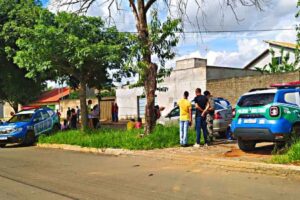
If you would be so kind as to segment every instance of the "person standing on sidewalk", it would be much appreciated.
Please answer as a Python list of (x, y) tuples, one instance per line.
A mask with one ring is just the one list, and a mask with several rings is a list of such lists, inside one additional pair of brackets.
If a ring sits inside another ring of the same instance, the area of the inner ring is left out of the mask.
[(206, 117), (207, 128), (209, 140), (210, 143), (212, 143), (214, 139), (213, 134), (213, 124), (215, 108), (215, 104), (211, 94), (209, 91), (205, 91), (204, 94), (208, 100), (209, 104), (209, 106), (208, 111)]
[(186, 146), (188, 145), (188, 127), (192, 125), (192, 107), (191, 103), (188, 99), (189, 94), (186, 90), (184, 93), (184, 98), (178, 101), (178, 105), (180, 110), (180, 145), (185, 147)]
[(201, 132), (201, 128), (202, 130), (205, 144), (204, 145), (205, 147), (208, 146), (207, 133), (207, 131), (206, 114), (209, 107), (209, 103), (207, 98), (203, 95), (201, 95), (201, 90), (202, 89), (198, 88), (195, 90), (196, 96), (194, 99), (196, 111), (195, 123), (196, 133), (196, 145), (195, 143), (194, 147), (200, 147)]

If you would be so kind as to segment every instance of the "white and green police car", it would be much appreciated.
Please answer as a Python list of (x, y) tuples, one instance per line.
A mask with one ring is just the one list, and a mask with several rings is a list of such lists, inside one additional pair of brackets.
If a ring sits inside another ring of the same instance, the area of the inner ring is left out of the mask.
[(255, 89), (242, 95), (239, 99), (236, 106), (231, 128), (234, 135), (238, 140), (239, 149), (246, 151), (254, 150), (256, 143), (261, 142), (285, 142), (289, 140), (290, 136), (294, 133), (299, 137), (300, 125), (300, 81), (294, 82), (280, 84), (273, 84), (270, 89)]

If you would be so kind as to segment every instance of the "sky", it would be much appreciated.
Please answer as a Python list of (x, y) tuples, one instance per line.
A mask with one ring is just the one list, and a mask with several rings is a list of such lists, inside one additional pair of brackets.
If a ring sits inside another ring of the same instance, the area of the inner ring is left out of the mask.
[[(297, 9), (297, 0), (259, 0), (263, 2), (262, 6), (263, 10), (261, 11), (254, 7), (247, 7), (236, 4), (235, 11), (239, 21), (237, 21), (234, 14), (230, 8), (224, 4), (225, 0), (213, 0), (199, 1), (201, 8), (197, 15), (197, 5), (194, 0), (187, 0), (187, 14), (189, 21), (185, 20), (185, 33), (181, 38), (179, 43), (175, 50), (177, 55), (172, 61), (168, 61), (166, 65), (175, 66), (175, 60), (192, 57), (198, 57), (207, 59), (208, 65), (223, 66), (241, 68), (243, 67), (266, 49), (269, 47), (264, 41), (269, 40), (283, 41), (288, 42), (295, 43), (296, 39), (296, 33), (295, 28), (299, 21), (295, 16)], [(130, 9), (124, 0), (120, 0), (123, 11), (117, 12), (115, 4), (113, 4), (112, 13), (114, 23), (120, 31), (135, 31), (135, 21)], [(107, 0), (96, 0), (87, 14), (91, 16), (100, 16), (106, 19), (109, 15), (107, 3), (102, 3)], [(176, 6), (172, 7), (170, 13), (165, 7), (162, 0), (153, 6), (158, 9), (160, 18), (164, 19), (171, 13), (173, 17), (177, 14)], [(56, 9), (53, 3), (56, 0), (43, 0), (44, 6), (54, 12)], [(210, 31), (238, 31), (241, 30), (253, 30), (250, 32), (228, 32), (218, 33)], [(252, 31), (255, 30), (273, 30), (276, 29), (289, 29), (291, 30), (269, 31)], [(175, 3), (179, 0), (168, 0)], [(196, 26), (197, 22), (198, 15), (199, 27)], [(200, 33), (190, 33), (195, 31)], [(75, 7), (70, 9), (77, 9)]]

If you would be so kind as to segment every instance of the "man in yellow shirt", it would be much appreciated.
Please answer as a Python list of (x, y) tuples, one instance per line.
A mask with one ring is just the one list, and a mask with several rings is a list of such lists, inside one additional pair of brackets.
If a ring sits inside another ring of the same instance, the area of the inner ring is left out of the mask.
[(178, 105), (180, 110), (180, 145), (183, 146), (187, 146), (188, 144), (188, 127), (192, 125), (192, 107), (191, 103), (188, 99), (189, 94), (186, 90), (184, 93), (184, 98), (178, 101)]

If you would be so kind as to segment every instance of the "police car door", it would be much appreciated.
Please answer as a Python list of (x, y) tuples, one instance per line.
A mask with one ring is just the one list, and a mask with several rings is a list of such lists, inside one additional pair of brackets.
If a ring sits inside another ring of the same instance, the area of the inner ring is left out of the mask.
[(53, 121), (48, 112), (44, 110), (40, 113), (42, 113), (43, 119), (44, 124), (43, 125), (44, 127), (42, 132), (45, 132), (50, 131), (53, 125)]
[(34, 131), (36, 136), (40, 134), (43, 130), (43, 118), (41, 114), (41, 112), (37, 112), (34, 117), (33, 121), (34, 125)]

